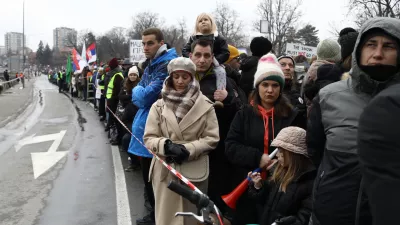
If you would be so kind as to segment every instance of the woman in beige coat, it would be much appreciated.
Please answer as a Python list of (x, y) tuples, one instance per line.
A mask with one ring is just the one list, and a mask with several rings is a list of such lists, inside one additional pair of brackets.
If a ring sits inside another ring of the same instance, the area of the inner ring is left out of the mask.
[[(218, 123), (213, 105), (211, 101), (201, 93), (199, 84), (195, 78), (196, 67), (191, 60), (187, 58), (180, 57), (171, 61), (168, 67), (169, 77), (165, 80), (162, 92), (162, 99), (159, 100), (151, 107), (147, 121), (144, 136), (145, 146), (151, 150), (180, 172), (203, 192), (207, 192), (209, 169), (209, 164), (208, 153), (212, 150), (216, 148), (219, 140), (219, 130)], [(155, 198), (155, 216), (157, 225), (184, 225), (197, 224), (193, 218), (174, 217), (176, 212), (197, 212), (197, 208), (187, 200), (166, 188), (171, 180), (179, 180), (160, 163), (153, 158), (149, 177), (152, 181)]]

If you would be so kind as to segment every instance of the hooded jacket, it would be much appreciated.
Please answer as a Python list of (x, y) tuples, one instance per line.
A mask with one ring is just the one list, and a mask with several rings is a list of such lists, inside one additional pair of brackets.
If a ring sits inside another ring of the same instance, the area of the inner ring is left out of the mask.
[(351, 78), (334, 83), (324, 87), (313, 101), (313, 106), (310, 112), (307, 130), (307, 140), (308, 152), (315, 165), (320, 165), (317, 177), (314, 184), (313, 197), (313, 210), (312, 219), (314, 225), (338, 225), (371, 224), (371, 219), (368, 207), (368, 202), (363, 192), (363, 185), (358, 156), (357, 136), (358, 122), (360, 115), (373, 96), (393, 82), (398, 82), (399, 74), (387, 81), (381, 82), (373, 80), (364, 72), (360, 69), (357, 54), (362, 49), (361, 40), (366, 32), (372, 29), (381, 29), (400, 41), (400, 20), (391, 18), (373, 18), (365, 23), (361, 29), (353, 53), (353, 58)]
[[(132, 127), (132, 136), (128, 152), (135, 155), (143, 157), (152, 158), (152, 156), (144, 146), (142, 145), (143, 141), (144, 130), (146, 125), (146, 121), (152, 104), (156, 102), (160, 95), (164, 80), (165, 80), (168, 75), (167, 66), (171, 60), (178, 57), (175, 48), (167, 50), (166, 45), (162, 45), (158, 51), (154, 59), (150, 61), (150, 63), (145, 70), (142, 79), (132, 91), (132, 101), (139, 109), (135, 117)], [(137, 142), (138, 138), (142, 143)]]

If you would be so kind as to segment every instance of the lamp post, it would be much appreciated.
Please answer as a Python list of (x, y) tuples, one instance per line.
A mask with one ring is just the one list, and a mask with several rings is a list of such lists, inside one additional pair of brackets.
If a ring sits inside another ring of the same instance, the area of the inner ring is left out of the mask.
[(24, 10), (25, 0), (23, 0), (23, 68), (21, 69), (24, 69), (25, 65), (25, 34), (24, 30), (25, 32), (24, 25)]

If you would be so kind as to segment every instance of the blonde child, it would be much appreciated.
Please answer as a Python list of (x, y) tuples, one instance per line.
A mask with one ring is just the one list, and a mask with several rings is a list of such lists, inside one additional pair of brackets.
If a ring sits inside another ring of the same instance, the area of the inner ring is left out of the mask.
[[(230, 51), (229, 53), (228, 45), (226, 41), (222, 36), (218, 35), (216, 24), (213, 18), (210, 14), (205, 13), (201, 13), (196, 19), (195, 30), (193, 34), (189, 39), (188, 43), (184, 47), (182, 50), (182, 55), (185, 57), (189, 57), (191, 50), (191, 46), (194, 41), (198, 39), (201, 39), (209, 41), (213, 43), (213, 48), (214, 58), (213, 62), (214, 66), (214, 70), (216, 77), (216, 86), (218, 90), (222, 90), (226, 88), (226, 75), (225, 68), (221, 65), (229, 59)], [(222, 107), (224, 105), (220, 102), (216, 102), (216, 106)]]

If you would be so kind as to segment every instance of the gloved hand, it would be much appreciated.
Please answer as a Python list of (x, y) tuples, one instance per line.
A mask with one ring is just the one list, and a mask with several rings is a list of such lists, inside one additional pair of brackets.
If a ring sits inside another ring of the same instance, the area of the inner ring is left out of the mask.
[(190, 154), (191, 153), (187, 150), (185, 146), (180, 144), (176, 144), (169, 140), (168, 139), (165, 143), (164, 148), (164, 153), (166, 157), (167, 161), (167, 163), (173, 163), (182, 164), (182, 162), (188, 159)]

